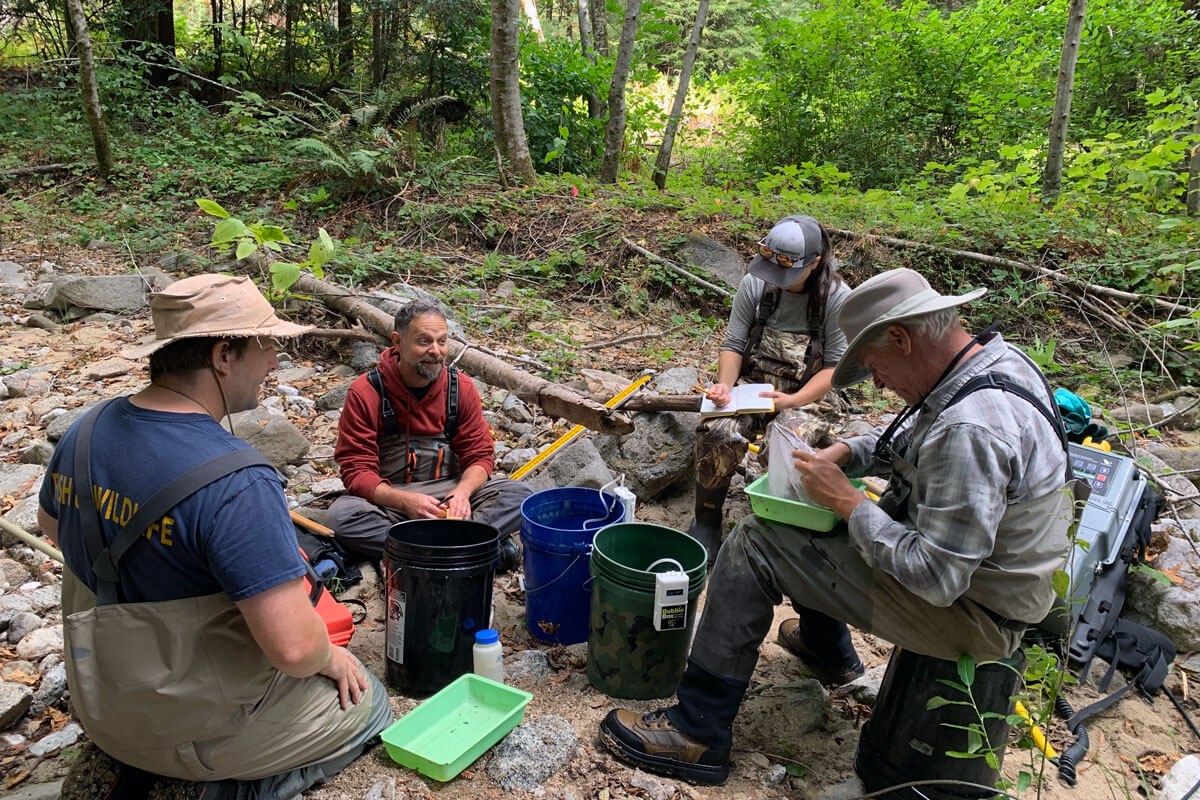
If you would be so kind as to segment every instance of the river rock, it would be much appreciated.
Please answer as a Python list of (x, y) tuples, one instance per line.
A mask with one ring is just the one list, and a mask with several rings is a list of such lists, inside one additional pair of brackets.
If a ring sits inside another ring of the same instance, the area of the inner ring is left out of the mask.
[(679, 787), (673, 784), (657, 778), (635, 768), (633, 776), (629, 780), (630, 785), (641, 790), (646, 800), (670, 800), (680, 794)]
[[(3, 516), (4, 521), (29, 533), (39, 532), (40, 526), (37, 519), (38, 499), (36, 493), (32, 493), (17, 503), (7, 512)], [(6, 541), (10, 536), (6, 533), (0, 537), (0, 541)]]
[(248, 442), (262, 453), (277, 469), (289, 463), (301, 460), (308, 451), (308, 439), (282, 414), (261, 407), (233, 415), (232, 420), (234, 434)]
[(47, 425), (45, 433), (47, 439), (52, 442), (57, 442), (73, 423), (81, 417), (89, 410), (91, 406), (86, 406), (81, 408), (69, 409), (63, 414), (56, 417)]
[(567, 764), (577, 751), (578, 741), (572, 726), (567, 720), (555, 715), (546, 715), (518, 726), (495, 748), (487, 767), (487, 775), (493, 782), (508, 792), (533, 791)]
[(88, 364), (84, 370), (84, 376), (90, 380), (103, 380), (118, 377), (140, 368), (140, 365), (128, 360), (114, 357), (105, 359)]
[(0, 496), (8, 495), (23, 497), (37, 488), (44, 471), (39, 465), (0, 463)]
[(62, 697), (67, 687), (67, 680), (65, 663), (58, 663), (46, 671), (34, 695), (30, 708), (31, 714), (38, 715), (44, 713), (46, 709), (56, 704)]
[(32, 755), (43, 757), (75, 744), (79, 739), (83, 732), (80, 726), (73, 722), (66, 725), (60, 730), (50, 734), (30, 745), (29, 751)]
[(1194, 755), (1187, 755), (1175, 763), (1163, 780), (1161, 788), (1156, 800), (1180, 800), (1191, 791), (1200, 779), (1200, 756)]
[(694, 386), (700, 382), (699, 372), (695, 368), (687, 367), (676, 367), (665, 371), (657, 375), (650, 383), (650, 388), (661, 394), (675, 395), (696, 394)]
[(0, 682), (0, 730), (4, 730), (20, 719), (30, 707), (33, 697), (33, 692), (23, 684), (11, 682)]
[(144, 279), (137, 275), (97, 276), (61, 275), (51, 278), (49, 290), (36, 306), (58, 311), (65, 311), (71, 307), (113, 311), (135, 310), (145, 306), (148, 287)]
[(694, 230), (688, 234), (687, 240), (680, 250), (680, 254), (686, 262), (702, 270), (725, 284), (732, 289), (738, 287), (745, 269), (745, 262), (740, 254), (702, 233)]
[(1154, 454), (1172, 469), (1179, 471), (1191, 471), (1186, 477), (1193, 483), (1200, 487), (1200, 447), (1168, 447), (1155, 450)]
[(28, 602), (32, 611), (39, 614), (44, 614), (49, 610), (61, 607), (61, 584), (40, 586), (20, 593)]
[(1125, 616), (1160, 631), (1170, 639), (1179, 653), (1200, 650), (1200, 570), (1191, 544), (1182, 537), (1174, 536), (1169, 539), (1167, 546), (1151, 563), (1152, 567), (1175, 574), (1182, 582), (1165, 585), (1151, 575), (1133, 574), (1128, 582), (1128, 594), (1125, 607)]
[(613, 482), (615, 477), (596, 448), (592, 438), (580, 438), (562, 448), (547, 460), (533, 477), (525, 480), (533, 491), (568, 486), (578, 486), (598, 489)]
[(626, 485), (643, 501), (651, 500), (681, 481), (694, 476), (693, 442), (695, 429), (699, 419), (698, 413), (681, 413), (660, 412), (635, 415), (635, 431), (625, 436), (607, 434), (596, 437), (596, 446), (613, 474), (626, 474)]
[(41, 627), (42, 623), (42, 618), (31, 612), (20, 612), (13, 615), (9, 622), (7, 633), (7, 637), (10, 644), (17, 644), (29, 634)]
[(543, 682), (554, 674), (547, 655), (541, 650), (532, 649), (515, 652), (504, 660), (505, 674), (509, 680), (525, 682), (532, 684)]
[(40, 628), (26, 635), (16, 647), (17, 656), (24, 659), (36, 659), (53, 652), (61, 652), (63, 648), (63, 634), (61, 624), (48, 627)]
[(38, 440), (26, 448), (21, 454), (19, 458), (19, 463), (44, 466), (49, 463), (54, 451), (54, 445), (48, 441), (44, 440)]

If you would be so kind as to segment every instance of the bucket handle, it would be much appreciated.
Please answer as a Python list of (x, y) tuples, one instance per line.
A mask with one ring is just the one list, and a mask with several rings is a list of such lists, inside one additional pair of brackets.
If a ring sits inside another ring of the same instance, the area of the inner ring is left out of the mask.
[(526, 587), (525, 591), (527, 595), (541, 591), (552, 585), (565, 576), (580, 559), (591, 554), (591, 544), (573, 548), (577, 553), (575, 557), (559, 575), (541, 586), (534, 588), (530, 588)]
[(652, 572), (656, 566), (666, 563), (667, 564), (673, 564), (678, 572), (685, 572), (680, 562), (672, 558), (666, 557), (657, 560), (650, 564), (646, 569), (647, 572)]

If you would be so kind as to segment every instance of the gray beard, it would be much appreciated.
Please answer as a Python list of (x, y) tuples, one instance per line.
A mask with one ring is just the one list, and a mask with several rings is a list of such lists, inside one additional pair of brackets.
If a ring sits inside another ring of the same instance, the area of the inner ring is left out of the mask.
[(439, 377), (443, 368), (444, 364), (440, 362), (433, 364), (420, 361), (416, 363), (415, 369), (422, 378), (432, 381)]

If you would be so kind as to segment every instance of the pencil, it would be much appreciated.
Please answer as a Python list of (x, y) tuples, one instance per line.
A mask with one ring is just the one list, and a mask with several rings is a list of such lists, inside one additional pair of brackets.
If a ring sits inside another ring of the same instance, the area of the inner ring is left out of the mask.
[(693, 386), (694, 390), (698, 391), (703, 394), (710, 399), (712, 399), (713, 393), (697, 384)]

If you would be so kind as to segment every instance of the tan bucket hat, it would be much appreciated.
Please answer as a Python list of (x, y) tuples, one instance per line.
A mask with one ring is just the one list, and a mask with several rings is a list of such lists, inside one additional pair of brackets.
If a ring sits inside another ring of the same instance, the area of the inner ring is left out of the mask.
[(961, 305), (976, 299), (985, 293), (986, 289), (976, 289), (963, 295), (953, 296), (942, 295), (932, 288), (923, 276), (908, 268), (899, 268), (875, 275), (850, 292), (840, 309), (838, 323), (850, 343), (832, 375), (833, 386), (838, 389), (853, 385), (867, 378), (871, 372), (859, 361), (859, 350), (881, 329), (895, 322)]
[(121, 351), (123, 356), (129, 358), (143, 358), (173, 342), (188, 338), (205, 337), (251, 337), (260, 336), (276, 338), (294, 337), (310, 331), (313, 327), (291, 323), (277, 317), (274, 309), (248, 277), (215, 274), (205, 274), (179, 280), (160, 292), (151, 293), (149, 301), (156, 333), (137, 344)]

